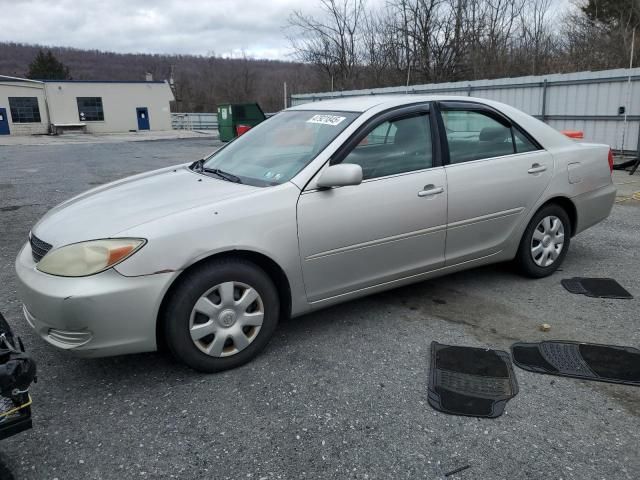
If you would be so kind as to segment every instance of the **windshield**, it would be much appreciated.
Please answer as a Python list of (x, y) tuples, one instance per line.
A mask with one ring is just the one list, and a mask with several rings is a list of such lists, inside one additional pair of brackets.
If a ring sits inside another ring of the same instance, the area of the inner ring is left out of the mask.
[(298, 173), (360, 114), (349, 112), (308, 111), (283, 111), (266, 120), (209, 157), (204, 161), (202, 171), (205, 172), (214, 170), (247, 184), (258, 186), (267, 186), (280, 184), (289, 180)]

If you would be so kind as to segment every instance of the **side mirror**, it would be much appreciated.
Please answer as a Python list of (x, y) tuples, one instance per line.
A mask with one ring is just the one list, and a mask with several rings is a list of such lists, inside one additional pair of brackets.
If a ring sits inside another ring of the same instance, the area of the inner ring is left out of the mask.
[(328, 166), (321, 174), (317, 182), (317, 188), (326, 188), (356, 185), (360, 184), (363, 179), (362, 166), (355, 164), (337, 164), (339, 165)]

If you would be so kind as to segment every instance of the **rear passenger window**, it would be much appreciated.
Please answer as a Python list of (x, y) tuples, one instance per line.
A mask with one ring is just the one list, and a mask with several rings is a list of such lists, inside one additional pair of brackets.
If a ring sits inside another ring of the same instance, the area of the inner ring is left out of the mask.
[(342, 163), (359, 164), (363, 170), (363, 180), (430, 168), (433, 166), (431, 133), (428, 114), (415, 115), (385, 122), (373, 128), (363, 140), (346, 156)]
[(520, 131), (516, 128), (513, 128), (514, 139), (516, 151), (518, 153), (523, 153), (538, 150), (540, 149), (531, 141)]
[(454, 164), (481, 159), (507, 155), (515, 153), (514, 145), (510, 127), (481, 112), (456, 110), (445, 111), (442, 114), (448, 142), (450, 158), (450, 163)]

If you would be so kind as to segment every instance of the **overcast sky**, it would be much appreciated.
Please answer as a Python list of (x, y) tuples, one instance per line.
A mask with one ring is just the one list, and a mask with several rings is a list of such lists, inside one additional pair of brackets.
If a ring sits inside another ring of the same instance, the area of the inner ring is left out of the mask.
[[(0, 0), (0, 41), (7, 41), (54, 46), (63, 46), (121, 52), (211, 54), (226, 56), (241, 56), (243, 49), (248, 56), (259, 58), (288, 59), (291, 52), (284, 28), (288, 17), (295, 8), (310, 13), (317, 12), (317, 0)], [(553, 0), (554, 6), (565, 5), (569, 0)], [(382, 4), (385, 0), (368, 0), (370, 4)]]
[(213, 53), (226, 56), (241, 55), (243, 48), (249, 56), (264, 58), (286, 58), (290, 51), (284, 27), (291, 12), (295, 9), (311, 10), (307, 5), (316, 3), (312, 0), (0, 0), (0, 41), (7, 41), (95, 49), (122, 52), (206, 54)]

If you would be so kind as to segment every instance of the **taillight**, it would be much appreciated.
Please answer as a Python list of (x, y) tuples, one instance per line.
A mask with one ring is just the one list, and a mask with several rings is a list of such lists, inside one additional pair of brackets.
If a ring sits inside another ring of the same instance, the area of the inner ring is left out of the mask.
[(610, 149), (608, 155), (608, 160), (610, 171), (613, 172), (614, 162), (614, 158), (612, 149)]

